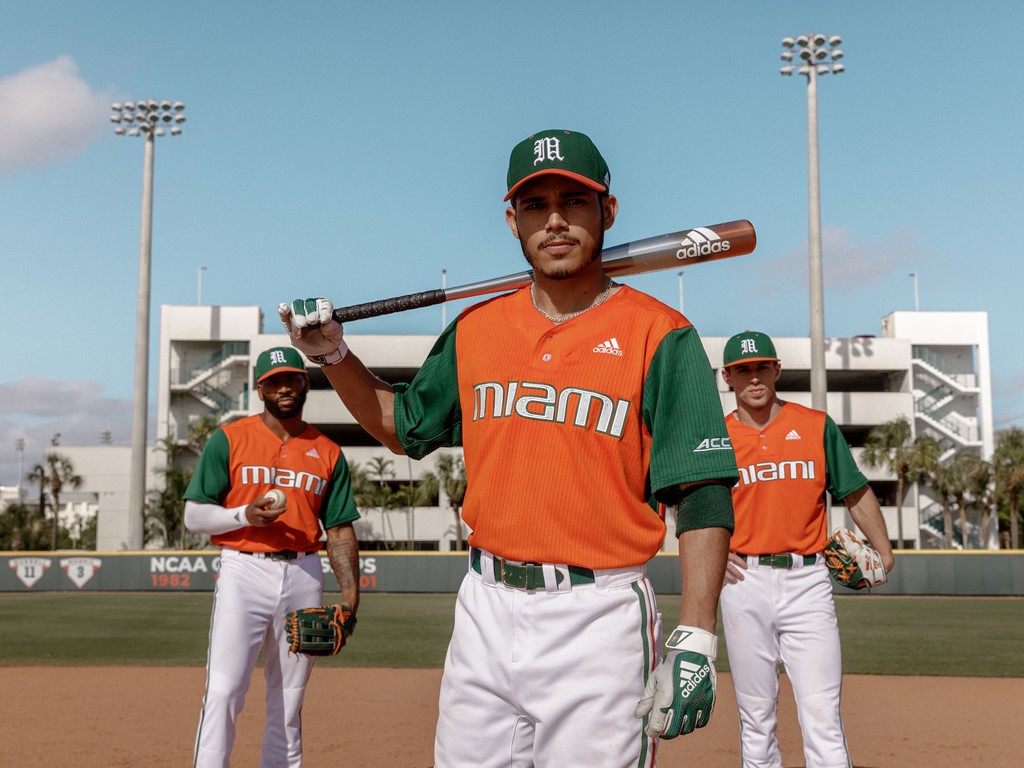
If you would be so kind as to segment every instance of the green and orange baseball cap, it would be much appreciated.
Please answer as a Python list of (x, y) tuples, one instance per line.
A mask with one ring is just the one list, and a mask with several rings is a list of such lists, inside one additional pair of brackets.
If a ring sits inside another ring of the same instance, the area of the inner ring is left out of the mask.
[(608, 191), (610, 184), (610, 172), (606, 162), (591, 139), (583, 133), (552, 129), (534, 134), (516, 145), (511, 152), (507, 177), (508, 192), (503, 200), (510, 200), (521, 185), (541, 175), (554, 174), (576, 179), (590, 188), (602, 192)]
[(731, 337), (726, 343), (723, 356), (723, 368), (742, 363), (768, 361), (778, 362), (779, 360), (773, 342), (769, 336), (761, 332), (747, 330)]
[(295, 372), (307, 374), (303, 358), (299, 351), (292, 347), (274, 347), (260, 353), (256, 361), (255, 374), (257, 383), (272, 375), (283, 372)]

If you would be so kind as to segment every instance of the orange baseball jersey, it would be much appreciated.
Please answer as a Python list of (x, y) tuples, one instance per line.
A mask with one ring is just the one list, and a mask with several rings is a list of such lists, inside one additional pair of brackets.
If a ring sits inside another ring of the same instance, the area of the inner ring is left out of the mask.
[[(602, 304), (566, 322), (554, 325), (533, 308), (529, 287), (470, 307), (448, 327), (411, 384), (396, 386), (396, 424), (404, 449), (417, 459), (441, 445), (463, 444), (468, 485), (461, 514), (471, 530), (470, 543), (507, 559), (570, 564), (597, 569), (633, 566), (647, 562), (660, 548), (666, 534), (665, 522), (651, 503), (655, 494), (683, 483), (722, 478), (731, 484), (736, 474), (713, 374), (698, 335), (684, 316), (643, 293), (624, 287)], [(730, 519), (707, 521), (707, 525), (732, 526)]]
[(848, 445), (833, 420), (823, 412), (785, 401), (778, 416), (763, 430), (740, 422), (735, 411), (725, 418), (741, 478), (733, 490), (735, 526), (729, 547), (732, 551), (750, 555), (785, 553), (812, 554), (822, 551), (827, 535), (827, 519), (824, 494), (826, 490), (839, 501), (868, 483), (856, 465)]
[(338, 445), (308, 424), (301, 434), (283, 441), (266, 426), (258, 414), (224, 425), (214, 433), (204, 449), (184, 496), (186, 500), (216, 504), (229, 508), (247, 505), (266, 494), (272, 488), (282, 489), (286, 498), (286, 512), (270, 525), (260, 527), (246, 526), (210, 538), (214, 544), (244, 551), (262, 552), (283, 550), (316, 551), (320, 549), (323, 530), (358, 519), (347, 464)]

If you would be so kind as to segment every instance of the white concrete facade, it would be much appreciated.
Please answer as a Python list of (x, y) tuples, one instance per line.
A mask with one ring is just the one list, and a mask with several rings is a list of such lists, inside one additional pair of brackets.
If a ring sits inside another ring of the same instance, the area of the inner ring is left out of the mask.
[[(994, 435), (992, 413), (992, 390), (987, 312), (896, 311), (882, 318), (883, 335), (888, 338), (904, 338), (912, 340), (911, 388), (914, 402), (914, 435), (926, 435), (935, 439), (943, 450), (942, 458), (946, 459), (959, 452), (966, 452), (988, 460), (994, 452)], [(927, 487), (916, 488), (920, 525), (919, 536), (923, 546), (944, 546), (941, 506), (930, 496)], [(988, 541), (982, 541), (980, 528), (968, 523), (968, 543), (973, 548), (998, 549), (998, 525), (991, 525)], [(953, 540), (954, 547), (961, 548), (960, 536), (956, 535)]]
[[(131, 532), (127, 515), (131, 446), (61, 446), (52, 450), (68, 457), (76, 475), (82, 478), (82, 484), (78, 489), (65, 491), (61, 497), (61, 524), (67, 526), (73, 535), (76, 527), (84, 524), (94, 516), (99, 515), (97, 522), (97, 551), (115, 551), (129, 549)], [(152, 473), (155, 462), (163, 460), (151, 450), (147, 459), (149, 487), (156, 487), (157, 476)]]
[[(60, 525), (68, 529), (74, 541), (83, 527), (98, 515), (97, 528), (97, 551), (118, 551), (128, 549), (131, 535), (128, 511), (128, 495), (131, 446), (62, 446), (47, 448), (46, 454), (54, 453), (67, 457), (74, 471), (83, 481), (78, 488), (65, 487), (61, 492), (58, 513)], [(20, 488), (21, 502), (35, 506), (39, 504), (39, 487), (26, 482)], [(19, 501), (17, 487), (0, 487), (0, 508)], [(149, 487), (156, 487), (159, 476), (153, 474), (154, 461), (163, 460), (151, 450), (148, 457), (149, 475)], [(54, 503), (49, 490), (45, 494), (47, 505)]]
[[(895, 312), (882, 320), (882, 336), (827, 339), (828, 411), (846, 435), (857, 458), (867, 433), (875, 426), (903, 415), (915, 425), (915, 434), (938, 430), (948, 439), (961, 426), (963, 443), (987, 458), (992, 450), (991, 386), (988, 357), (987, 314), (982, 312)], [(156, 442), (170, 436), (180, 441), (187, 435), (190, 422), (202, 414), (220, 412), (223, 422), (262, 410), (254, 391), (253, 366), (257, 354), (270, 347), (288, 344), (284, 333), (264, 334), (260, 307), (162, 306)], [(408, 482), (436, 469), (436, 455), (419, 462), (389, 453), (360, 429), (318, 370), (310, 368), (313, 389), (307, 401), (304, 417), (341, 444), (349, 460), (365, 469), (376, 459), (387, 460), (395, 482)], [(364, 542), (417, 541), (419, 546), (448, 550), (455, 542), (455, 516), (442, 499), (442, 507), (407, 510), (365, 510), (359, 533)], [(432, 335), (362, 335), (350, 332), (346, 337), (351, 349), (376, 373), (388, 381), (409, 381), (437, 338)], [(810, 340), (804, 337), (775, 337), (775, 343), (784, 369), (778, 388), (782, 398), (810, 406)], [(903, 530), (910, 547), (936, 547), (937, 542), (921, 524), (917, 493), (909, 493), (903, 509)], [(724, 413), (734, 409), (733, 399), (718, 371), (726, 337), (709, 337), (703, 340), (717, 378)], [(860, 465), (882, 499), (892, 501), (895, 479), (884, 471)], [(100, 541), (117, 550), (117, 535), (106, 536), (104, 528), (111, 525), (101, 508)], [(895, 503), (883, 505), (891, 539), (897, 534)], [(939, 402), (931, 379), (937, 376), (956, 396)], [(833, 510), (832, 525), (851, 525), (841, 507)], [(164, 454), (150, 452), (151, 479)], [(675, 549), (674, 537), (666, 537), (666, 550)], [(184, 460), (194, 462), (195, 454), (186, 454)], [(931, 502), (922, 496), (922, 509)]]

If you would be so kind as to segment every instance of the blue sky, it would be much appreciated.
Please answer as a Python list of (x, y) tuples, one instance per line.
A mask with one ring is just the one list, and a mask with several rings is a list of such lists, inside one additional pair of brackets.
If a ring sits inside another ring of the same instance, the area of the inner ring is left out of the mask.
[[(7, 0), (0, 46), (0, 257), (9, 312), (0, 330), (0, 485), (17, 483), (16, 438), (26, 438), (25, 467), (37, 462), (55, 432), (64, 444), (96, 444), (105, 430), (117, 445), (130, 443), (143, 141), (112, 134), (110, 102), (152, 97), (186, 102), (184, 135), (157, 139), (152, 270), (153, 351), (160, 304), (195, 304), (202, 266), (202, 303), (260, 305), (273, 332), (278, 301), (325, 294), (341, 305), (438, 287), (445, 268), (449, 286), (519, 271), (525, 267), (503, 220), (504, 179), (509, 148), (530, 133), (554, 126), (591, 134), (609, 161), (621, 211), (608, 244), (740, 218), (753, 220), (760, 239), (755, 254), (688, 270), (684, 276), (684, 311), (706, 337), (756, 326), (776, 336), (807, 335), (807, 81), (778, 75), (781, 37), (813, 32), (843, 35), (846, 73), (820, 80), (819, 108), (826, 335), (880, 334), (883, 315), (914, 306), (913, 273), (919, 274), (920, 309), (989, 311), (996, 429), (1024, 425), (1024, 363), (1018, 351), (1024, 232), (1021, 65), (1012, 34), (1024, 28), (1024, 5), (1014, 1), (712, 2), (506, 2), (443, 0), (432, 2), (176, 2)], [(432, 308), (350, 325), (348, 332), (437, 333), (442, 310)], [(627, 281), (675, 306), (680, 298), (677, 273), (663, 272)]]

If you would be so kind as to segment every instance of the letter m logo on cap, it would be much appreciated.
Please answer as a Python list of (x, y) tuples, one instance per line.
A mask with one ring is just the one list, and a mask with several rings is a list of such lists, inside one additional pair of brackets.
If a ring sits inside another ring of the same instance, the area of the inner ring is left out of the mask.
[(542, 162), (565, 161), (561, 153), (560, 140), (556, 137), (545, 137), (536, 141), (534, 147), (534, 165)]

